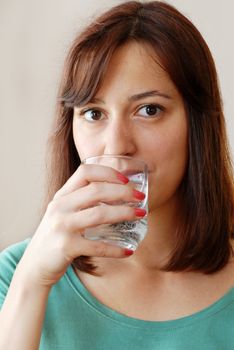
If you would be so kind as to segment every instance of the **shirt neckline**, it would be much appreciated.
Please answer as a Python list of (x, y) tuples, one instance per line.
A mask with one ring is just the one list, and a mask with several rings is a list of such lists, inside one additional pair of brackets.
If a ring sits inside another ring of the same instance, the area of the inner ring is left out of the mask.
[(202, 320), (220, 312), (234, 302), (234, 287), (230, 288), (231, 289), (215, 302), (203, 309), (197, 312), (187, 316), (176, 319), (164, 321), (152, 321), (139, 319), (127, 316), (107, 306), (100, 302), (97, 298), (93, 296), (90, 292), (83, 284), (79, 278), (75, 273), (71, 265), (67, 269), (65, 276), (76, 294), (77, 294), (93, 309), (104, 316), (124, 325), (124, 326), (135, 327), (143, 329), (147, 329), (149, 331), (174, 329), (188, 326), (194, 323)]

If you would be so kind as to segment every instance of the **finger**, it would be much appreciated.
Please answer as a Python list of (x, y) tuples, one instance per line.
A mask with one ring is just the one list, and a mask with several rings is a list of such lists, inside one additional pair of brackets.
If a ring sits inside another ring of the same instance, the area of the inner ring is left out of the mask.
[(125, 184), (129, 182), (128, 178), (123, 175), (119, 172), (113, 168), (101, 165), (87, 164), (81, 164), (75, 172), (67, 181), (59, 191), (55, 194), (54, 198), (58, 198), (74, 191), (75, 190), (87, 185), (91, 182), (96, 182), (94, 181), (103, 182), (118, 183)]
[(125, 185), (102, 182), (93, 182), (88, 185), (70, 193), (63, 197), (56, 200), (57, 203), (61, 202), (60, 209), (64, 211), (75, 211), (91, 207), (97, 205), (101, 202), (111, 204), (120, 204), (124, 202), (128, 202), (137, 203), (145, 198), (145, 194)]
[(131, 256), (134, 252), (133, 250), (126, 249), (99, 241), (93, 241), (83, 238), (78, 241), (76, 245), (74, 241), (73, 248), (74, 248), (72, 252), (71, 251), (74, 260), (77, 257), (82, 255), (96, 257), (117, 258), (123, 258)]
[(79, 212), (66, 215), (67, 219), (62, 222), (61, 221), (59, 229), (64, 231), (77, 233), (78, 232), (82, 232), (87, 228), (91, 227), (95, 227), (102, 224), (110, 224), (119, 222), (124, 221), (131, 221), (136, 220), (145, 216), (146, 214), (146, 210), (139, 208), (134, 208), (129, 206), (117, 205), (119, 206), (114, 206), (103, 204), (99, 204), (101, 205), (97, 206), (79, 211)]

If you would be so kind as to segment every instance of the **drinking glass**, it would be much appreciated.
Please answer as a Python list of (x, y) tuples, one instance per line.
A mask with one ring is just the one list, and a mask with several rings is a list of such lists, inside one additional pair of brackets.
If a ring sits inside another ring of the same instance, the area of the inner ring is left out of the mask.
[[(102, 155), (103, 156), (98, 156), (87, 158), (82, 161), (83, 164), (96, 164), (111, 167), (125, 175), (129, 180), (126, 186), (130, 186), (135, 189), (144, 193), (146, 198), (142, 201), (138, 202), (114, 201), (111, 205), (126, 205), (145, 209), (148, 213), (148, 173), (147, 164), (142, 160), (126, 156)], [(147, 230), (147, 213), (146, 216), (132, 221), (124, 221), (116, 223), (104, 224), (98, 225), (98, 226), (85, 229), (84, 237), (91, 240), (103, 241), (107, 243), (117, 245), (123, 248), (134, 250), (136, 250), (139, 244), (145, 237)], [(98, 205), (106, 205), (108, 204), (100, 202)]]

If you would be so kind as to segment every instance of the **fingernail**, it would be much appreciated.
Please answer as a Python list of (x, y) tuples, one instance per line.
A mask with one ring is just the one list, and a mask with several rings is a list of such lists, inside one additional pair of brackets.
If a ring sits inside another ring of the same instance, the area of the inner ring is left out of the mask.
[(146, 210), (139, 208), (135, 208), (135, 215), (138, 217), (144, 217), (146, 214)]
[(121, 173), (117, 173), (117, 176), (119, 180), (125, 184), (127, 184), (129, 181), (129, 179), (122, 174)]
[(141, 200), (143, 200), (145, 198), (145, 194), (144, 193), (137, 190), (133, 189), (133, 194), (134, 198)]
[(134, 254), (134, 251), (129, 249), (124, 249), (124, 255), (126, 256), (130, 256)]

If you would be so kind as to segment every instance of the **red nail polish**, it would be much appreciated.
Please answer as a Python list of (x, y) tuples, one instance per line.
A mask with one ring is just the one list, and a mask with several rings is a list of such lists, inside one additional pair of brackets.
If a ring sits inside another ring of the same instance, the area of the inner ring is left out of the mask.
[(120, 173), (118, 173), (117, 176), (119, 180), (125, 184), (127, 184), (129, 181), (129, 179), (122, 174)]
[(141, 192), (134, 189), (133, 192), (134, 199), (135, 198), (141, 200), (143, 200), (145, 198), (145, 194)]
[(146, 210), (139, 208), (135, 208), (135, 215), (138, 217), (144, 217), (146, 214)]
[(125, 256), (130, 256), (134, 254), (134, 251), (129, 249), (124, 249), (124, 252)]

